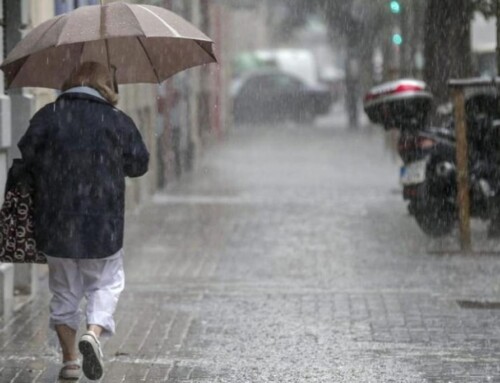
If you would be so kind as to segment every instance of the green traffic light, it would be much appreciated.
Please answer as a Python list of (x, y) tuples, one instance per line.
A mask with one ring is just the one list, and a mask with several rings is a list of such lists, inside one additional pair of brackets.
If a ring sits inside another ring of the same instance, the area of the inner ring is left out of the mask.
[(396, 45), (401, 45), (403, 43), (403, 39), (401, 35), (397, 33), (394, 33), (392, 37), (392, 42)]
[(397, 14), (401, 12), (401, 6), (399, 2), (399, 1), (394, 0), (390, 2), (390, 6), (391, 12)]

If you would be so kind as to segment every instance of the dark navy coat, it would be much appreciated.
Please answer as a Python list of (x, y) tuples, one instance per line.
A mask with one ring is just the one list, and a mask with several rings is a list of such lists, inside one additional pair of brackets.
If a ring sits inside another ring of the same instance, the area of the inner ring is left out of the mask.
[(137, 177), (143, 175), (148, 169), (149, 154), (139, 132), (131, 118), (102, 99), (83, 93), (63, 93), (56, 101), (45, 106), (34, 115), (27, 131), (18, 144), (24, 161), (35, 178), (35, 229), (38, 250), (50, 256), (66, 258), (102, 258), (112, 255), (123, 247), (125, 189), (125, 177)]

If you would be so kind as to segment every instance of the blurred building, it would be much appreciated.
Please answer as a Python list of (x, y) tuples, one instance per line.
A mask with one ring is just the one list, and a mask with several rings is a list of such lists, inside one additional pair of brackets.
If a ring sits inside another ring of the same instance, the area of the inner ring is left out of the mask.
[(496, 50), (497, 43), (496, 38), (497, 29), (496, 24), (496, 18), (492, 18), (486, 19), (481, 13), (476, 12), (471, 23), (471, 47), (473, 55), (473, 64), (474, 74), (477, 76), (495, 76), (497, 71), (497, 65), (496, 61), (497, 57)]
[(231, 6), (231, 21), (234, 27), (233, 34), (229, 47), (232, 52), (238, 53), (260, 49), (271, 48), (271, 24), (272, 17), (271, 10), (266, 1), (229, 1), (221, 1), (218, 3), (226, 4)]
[[(188, 70), (159, 85), (134, 85), (120, 86), (120, 101), (118, 106), (133, 118), (140, 130), (151, 154), (150, 169), (147, 175), (138, 179), (127, 179), (127, 191), (126, 202), (128, 214), (135, 211), (157, 191), (186, 171), (194, 167), (205, 145), (226, 131), (227, 90), (226, 71), (224, 65), (210, 65), (205, 67)], [(0, 76), (0, 151), (0, 195), (3, 195), (7, 172), (13, 158), (19, 157), (17, 143), (28, 127), (29, 121), (34, 112), (57, 97), (57, 91), (45, 89), (13, 89), (5, 93), (4, 78)], [(3, 28), (0, 28), (3, 59), (32, 27), (58, 14), (68, 12), (80, 6), (99, 4), (99, 0), (4, 0), (0, 5), (0, 14), (3, 20)], [(225, 21), (227, 6), (207, 0), (193, 0), (188, 2), (179, 0), (139, 1), (162, 6), (180, 14), (218, 42), (217, 53), (219, 60), (224, 61), (227, 31)], [(45, 270), (43, 266), (0, 264), (0, 322), (8, 319), (17, 306), (35, 296), (39, 277)]]

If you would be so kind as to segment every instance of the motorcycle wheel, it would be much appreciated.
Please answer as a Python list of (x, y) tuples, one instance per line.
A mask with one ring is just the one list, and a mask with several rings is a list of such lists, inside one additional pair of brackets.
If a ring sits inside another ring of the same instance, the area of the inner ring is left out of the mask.
[(450, 233), (453, 229), (456, 223), (456, 218), (454, 212), (454, 207), (450, 202), (436, 201), (428, 202), (424, 208), (415, 209), (414, 214), (417, 223), (424, 233), (432, 237), (441, 237)]

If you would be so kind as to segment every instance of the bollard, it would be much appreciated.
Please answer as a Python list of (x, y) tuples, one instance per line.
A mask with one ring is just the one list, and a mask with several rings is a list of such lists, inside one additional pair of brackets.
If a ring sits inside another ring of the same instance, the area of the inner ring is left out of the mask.
[[(469, 254), (479, 254), (472, 252), (470, 223), (470, 193), (468, 159), (467, 124), (465, 105), (465, 92), (483, 88), (488, 88), (495, 92), (496, 97), (498, 97), (498, 88), (500, 84), (500, 77), (490, 79), (486, 78), (454, 79), (450, 80), (448, 84), (452, 92), (452, 96), (454, 105), (454, 113), (456, 140), (457, 180), (458, 194), (457, 201), (459, 212), (460, 238), (461, 252)], [(493, 252), (483, 252), (481, 254), (490, 254)]]

